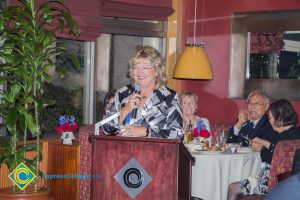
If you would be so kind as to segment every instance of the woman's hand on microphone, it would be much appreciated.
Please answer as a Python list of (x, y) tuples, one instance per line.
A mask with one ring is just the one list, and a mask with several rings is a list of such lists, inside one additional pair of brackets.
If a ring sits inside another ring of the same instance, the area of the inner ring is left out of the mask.
[(133, 93), (133, 94), (129, 99), (128, 104), (127, 102), (126, 107), (128, 107), (128, 110), (132, 111), (134, 109), (138, 107), (139, 107), (139, 106), (141, 102), (141, 96), (137, 93)]
[(129, 99), (126, 105), (122, 108), (121, 107), (120, 121), (120, 125), (126, 117), (131, 111), (139, 106), (141, 102), (141, 96), (137, 93), (133, 93), (131, 97)]

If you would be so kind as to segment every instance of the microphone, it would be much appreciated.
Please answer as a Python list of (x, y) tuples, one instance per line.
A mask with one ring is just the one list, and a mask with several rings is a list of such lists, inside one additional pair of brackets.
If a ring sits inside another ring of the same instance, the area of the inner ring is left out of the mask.
[[(139, 84), (135, 84), (135, 89), (134, 93), (139, 94), (140, 94), (141, 90), (141, 86)], [(134, 108), (132, 112), (132, 118), (135, 119), (136, 119), (137, 112), (137, 108)]]

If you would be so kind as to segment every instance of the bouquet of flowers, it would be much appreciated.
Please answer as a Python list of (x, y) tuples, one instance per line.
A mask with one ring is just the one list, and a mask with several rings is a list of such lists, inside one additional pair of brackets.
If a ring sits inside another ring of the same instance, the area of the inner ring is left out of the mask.
[(199, 135), (199, 137), (208, 138), (210, 137), (210, 132), (207, 130), (205, 125), (202, 119), (198, 120), (197, 120), (196, 124), (196, 128), (194, 130), (194, 137), (198, 137)]
[(65, 116), (60, 116), (59, 119), (59, 125), (60, 126), (56, 127), (56, 132), (60, 134), (62, 134), (64, 132), (72, 132), (76, 130), (77, 130), (78, 126), (75, 121), (75, 117), (73, 116), (67, 116), (63, 115)]

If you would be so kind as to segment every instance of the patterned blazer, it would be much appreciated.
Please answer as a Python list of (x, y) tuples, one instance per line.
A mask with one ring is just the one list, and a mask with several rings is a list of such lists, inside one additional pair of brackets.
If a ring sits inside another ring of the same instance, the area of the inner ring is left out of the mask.
[[(174, 90), (172, 90), (165, 86), (161, 86), (153, 91), (152, 95), (148, 98), (142, 108), (138, 108), (137, 117), (134, 119), (131, 118), (128, 125), (137, 125), (151, 128), (151, 137), (168, 138), (172, 138), (181, 137), (183, 134), (183, 128), (182, 113), (180, 105), (178, 100), (178, 96)], [(112, 114), (121, 110), (122, 107), (126, 105), (129, 100), (130, 96), (133, 94), (135, 89), (132, 85), (128, 85), (121, 88), (116, 92), (113, 103), (112, 110), (108, 113)], [(112, 134), (118, 134), (119, 126), (119, 120), (120, 119), (116, 118), (108, 123), (102, 126), (105, 133)]]

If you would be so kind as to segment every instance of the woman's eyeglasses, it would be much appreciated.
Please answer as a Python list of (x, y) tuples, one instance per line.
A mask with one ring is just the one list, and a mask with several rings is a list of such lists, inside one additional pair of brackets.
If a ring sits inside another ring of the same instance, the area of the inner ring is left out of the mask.
[(146, 71), (150, 71), (148, 70), (153, 69), (153, 67), (149, 65), (143, 65), (137, 64), (139, 65), (136, 65), (132, 67), (133, 71), (137, 71), (139, 70)]

